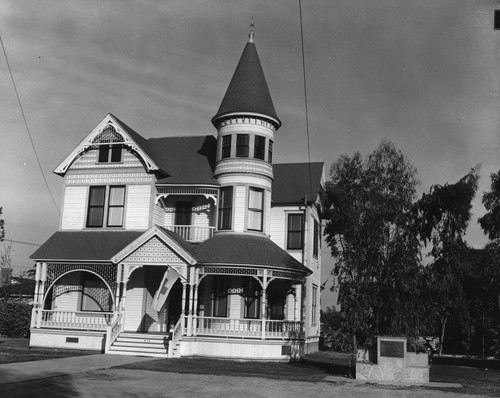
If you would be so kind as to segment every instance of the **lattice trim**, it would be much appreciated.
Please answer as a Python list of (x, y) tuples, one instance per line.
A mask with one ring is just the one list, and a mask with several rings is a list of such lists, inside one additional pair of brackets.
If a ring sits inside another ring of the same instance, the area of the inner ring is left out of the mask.
[(112, 290), (113, 293), (116, 292), (116, 288), (117, 266), (110, 264), (78, 264), (56, 263), (47, 263), (47, 271), (46, 286), (50, 287), (53, 283), (56, 280), (64, 274), (74, 271), (89, 271), (93, 272), (102, 278), (109, 286)]
[(93, 143), (97, 143), (101, 144), (106, 143), (121, 143), (125, 142), (125, 141), (122, 135), (116, 132), (115, 128), (111, 125), (107, 125), (102, 131), (101, 133), (96, 136), (92, 142)]

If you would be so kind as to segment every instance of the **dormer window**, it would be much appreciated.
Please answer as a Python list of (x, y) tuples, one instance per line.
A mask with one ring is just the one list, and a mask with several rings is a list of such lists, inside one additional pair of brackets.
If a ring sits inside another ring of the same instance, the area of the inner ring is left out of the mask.
[(98, 163), (117, 163), (121, 162), (122, 158), (122, 145), (100, 145), (99, 150)]
[(264, 160), (265, 156), (265, 141), (266, 141), (265, 137), (256, 135), (258, 136), (255, 136), (254, 151), (254, 158)]
[(237, 134), (236, 152), (236, 156), (239, 157), (249, 157), (249, 135), (247, 134)]

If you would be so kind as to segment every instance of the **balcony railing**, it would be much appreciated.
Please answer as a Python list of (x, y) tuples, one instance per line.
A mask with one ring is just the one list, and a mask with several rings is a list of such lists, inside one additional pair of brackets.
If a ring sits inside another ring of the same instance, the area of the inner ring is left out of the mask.
[(186, 225), (173, 225), (169, 226), (165, 226), (165, 228), (177, 233), (187, 241), (194, 242), (202, 242), (212, 237), (215, 229), (215, 227), (204, 226)]
[[(200, 335), (220, 336), (229, 337), (248, 337), (270, 339), (304, 339), (303, 322), (295, 321), (248, 319), (209, 317), (198, 317), (194, 320), (195, 324), (195, 334)], [(261, 332), (264, 327), (264, 333)]]
[(75, 329), (84, 330), (106, 331), (108, 325), (110, 325), (114, 316), (114, 312), (98, 312), (76, 311), (65, 311), (49, 310), (33, 309), (33, 316), (32, 327), (39, 328)]

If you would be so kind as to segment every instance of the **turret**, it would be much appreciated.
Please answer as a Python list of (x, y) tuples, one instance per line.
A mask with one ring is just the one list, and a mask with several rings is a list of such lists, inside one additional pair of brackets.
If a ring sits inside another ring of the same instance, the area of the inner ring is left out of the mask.
[(214, 175), (220, 183), (218, 232), (227, 231), (259, 233), (269, 235), (269, 225), (273, 171), (272, 162), (274, 138), (275, 131), (281, 126), (281, 122), (276, 114), (253, 38), (253, 31), (251, 31), (248, 40), (227, 90), (217, 113), (211, 120), (218, 132), (217, 162)]

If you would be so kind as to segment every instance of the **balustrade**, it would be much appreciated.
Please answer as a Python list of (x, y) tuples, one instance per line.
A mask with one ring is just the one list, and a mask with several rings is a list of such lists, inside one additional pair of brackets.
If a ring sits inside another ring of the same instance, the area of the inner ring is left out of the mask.
[(170, 226), (165, 226), (165, 228), (177, 233), (187, 241), (196, 242), (201, 242), (206, 240), (212, 237), (215, 229), (215, 227), (204, 226), (188, 225), (172, 225)]
[(105, 331), (107, 327), (111, 322), (113, 318), (113, 312), (98, 312), (76, 311), (68, 311), (44, 310), (36, 309), (34, 317), (35, 319), (35, 327), (40, 328), (76, 329), (88, 330)]

